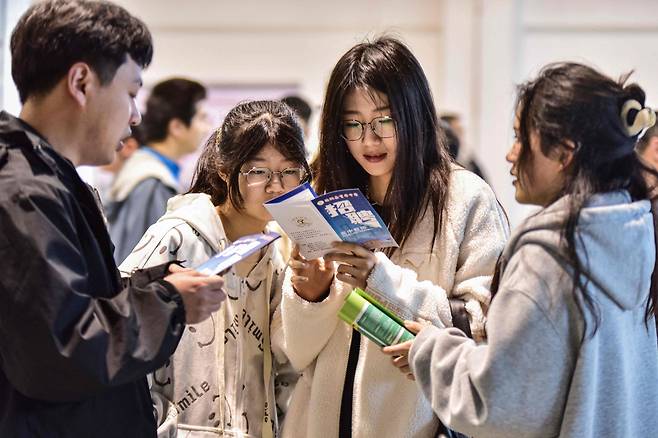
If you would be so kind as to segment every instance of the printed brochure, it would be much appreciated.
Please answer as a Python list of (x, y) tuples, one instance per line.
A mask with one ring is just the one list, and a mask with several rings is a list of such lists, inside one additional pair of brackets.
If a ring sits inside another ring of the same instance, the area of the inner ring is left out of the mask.
[(265, 234), (255, 234), (244, 236), (238, 239), (229, 246), (205, 262), (193, 269), (205, 275), (221, 274), (228, 270), (230, 267), (244, 259), (258, 250), (268, 245), (280, 237), (278, 233), (272, 232)]
[(320, 257), (332, 250), (331, 243), (335, 241), (343, 241), (357, 243), (369, 249), (392, 247), (398, 246), (381, 218), (359, 189), (349, 189), (339, 190), (318, 196), (309, 184), (305, 183), (285, 194), (269, 201), (264, 204), (278, 224), (299, 247), (301, 255), (308, 259)]

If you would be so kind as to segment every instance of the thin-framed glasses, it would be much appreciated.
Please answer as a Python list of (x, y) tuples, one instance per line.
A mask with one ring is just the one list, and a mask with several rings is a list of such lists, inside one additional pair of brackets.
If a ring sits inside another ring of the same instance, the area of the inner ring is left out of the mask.
[(248, 184), (268, 184), (271, 180), (274, 174), (278, 175), (281, 185), (287, 188), (297, 187), (306, 178), (306, 172), (304, 168), (287, 168), (280, 171), (272, 171), (271, 169), (263, 167), (252, 167), (251, 169), (245, 172), (240, 171), (240, 175), (244, 175)]
[(356, 141), (361, 140), (364, 138), (366, 130), (366, 125), (370, 127), (374, 134), (381, 138), (390, 138), (396, 136), (396, 124), (394, 119), (389, 116), (383, 116), (381, 117), (377, 117), (366, 123), (356, 120), (345, 120), (342, 124), (342, 137), (349, 141)]

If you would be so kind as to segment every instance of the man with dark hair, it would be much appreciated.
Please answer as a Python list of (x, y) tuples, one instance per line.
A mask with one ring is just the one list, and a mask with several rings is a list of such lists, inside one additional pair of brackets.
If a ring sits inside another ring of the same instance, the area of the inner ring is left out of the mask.
[(638, 142), (637, 147), (637, 152), (646, 163), (658, 169), (658, 124), (653, 126), (647, 130)]
[(144, 134), (145, 146), (141, 148), (127, 160), (114, 181), (106, 207), (112, 240), (116, 246), (114, 255), (116, 263), (120, 263), (130, 254), (150, 225), (156, 222), (165, 212), (168, 199), (180, 192), (179, 179), (180, 168), (176, 161), (181, 157), (196, 150), (211, 128), (207, 112), (204, 107), (206, 88), (198, 82), (180, 78), (175, 78), (161, 82), (154, 87), (146, 103), (146, 111), (142, 125)]
[(56, 436), (61, 437), (156, 437), (156, 430), (146, 375), (162, 366), (175, 349), (186, 323), (201, 322), (218, 309), (224, 297), (223, 279), (168, 264), (137, 272), (122, 281), (112, 257), (112, 245), (97, 201), (89, 187), (80, 180), (74, 166), (110, 164), (120, 143), (141, 120), (134, 99), (141, 86), (141, 72), (152, 60), (151, 36), (145, 25), (122, 8), (111, 3), (82, 0), (57, 0), (36, 3), (21, 17), (11, 37), (12, 73), (23, 104), (19, 118), (0, 112), (0, 256), (3, 261), (0, 272), (0, 437)]

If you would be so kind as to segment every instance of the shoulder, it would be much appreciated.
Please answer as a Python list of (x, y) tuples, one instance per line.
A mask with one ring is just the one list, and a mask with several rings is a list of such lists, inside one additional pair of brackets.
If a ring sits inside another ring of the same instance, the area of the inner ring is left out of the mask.
[(165, 196), (168, 198), (175, 195), (178, 192), (170, 186), (164, 183), (159, 179), (155, 177), (148, 177), (136, 184), (134, 188), (128, 196), (128, 198), (145, 196), (147, 199), (151, 199), (156, 196), (161, 195)]
[(121, 271), (127, 271), (136, 267), (140, 268), (167, 260), (181, 260), (186, 267), (193, 267), (207, 260), (214, 251), (201, 235), (188, 223), (180, 219), (171, 218), (158, 221), (148, 228), (132, 252), (121, 265)]
[(554, 314), (558, 305), (563, 305), (567, 300), (565, 294), (571, 295), (572, 285), (572, 279), (566, 267), (559, 256), (553, 254), (545, 247), (539, 244), (527, 243), (517, 248), (505, 265), (500, 284), (500, 290), (510, 288), (522, 292), (533, 300), (548, 315)]
[(62, 182), (55, 173), (34, 171), (25, 156), (21, 154), (12, 154), (11, 161), (0, 169), (0, 203), (6, 206), (19, 205), (26, 211), (30, 211), (28, 203), (40, 209), (47, 209), (50, 205), (54, 214), (60, 214), (67, 210), (71, 211), (77, 202), (74, 195)]
[(478, 176), (467, 170), (457, 166), (453, 166), (451, 173), (448, 197), (445, 207), (448, 220), (460, 235), (459, 230), (477, 224), (489, 224), (505, 235), (509, 234), (507, 216), (490, 186)]
[(163, 187), (175, 193), (178, 189), (178, 185), (169, 171), (159, 160), (143, 150), (137, 150), (126, 162), (117, 175), (111, 189), (111, 199), (118, 201), (122, 201), (139, 187), (143, 190)]
[(463, 204), (470, 205), (482, 203), (491, 204), (498, 204), (496, 197), (490, 186), (481, 178), (472, 172), (461, 167), (453, 165), (451, 169), (449, 188), (449, 196), (451, 204)]

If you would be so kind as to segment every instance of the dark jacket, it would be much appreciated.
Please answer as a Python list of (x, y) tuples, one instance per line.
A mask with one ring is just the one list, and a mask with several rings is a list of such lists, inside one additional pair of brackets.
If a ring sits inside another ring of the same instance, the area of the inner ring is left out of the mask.
[(37, 133), (20, 120), (2, 112), (0, 116), (0, 318), (0, 437), (154, 437), (156, 429), (145, 375), (162, 366), (175, 349), (184, 326), (184, 310), (181, 298), (173, 286), (163, 280), (168, 264), (137, 272), (128, 280), (121, 279), (112, 256), (113, 249), (100, 209), (90, 189), (81, 181), (71, 162), (62, 157)]

